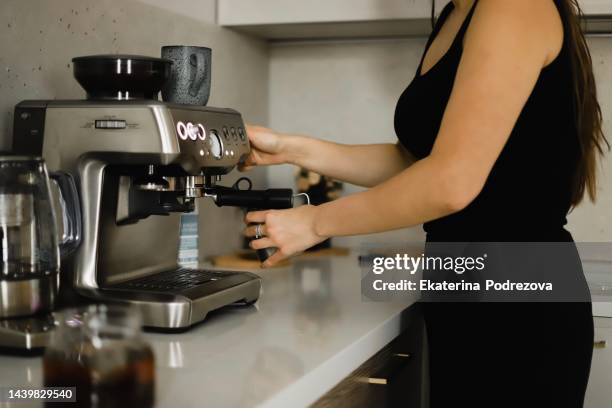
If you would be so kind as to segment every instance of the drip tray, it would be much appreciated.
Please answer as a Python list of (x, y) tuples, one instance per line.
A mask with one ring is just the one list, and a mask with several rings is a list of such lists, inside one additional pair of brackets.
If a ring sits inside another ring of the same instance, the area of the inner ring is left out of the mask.
[(229, 273), (182, 268), (181, 269), (168, 271), (120, 283), (109, 287), (111, 289), (137, 290), (151, 292), (178, 292), (192, 288), (201, 285), (217, 281), (231, 276)]
[(230, 305), (250, 305), (258, 300), (261, 289), (261, 280), (259, 276), (246, 272), (225, 271), (178, 268), (108, 285), (90, 294), (84, 294), (101, 300), (125, 302), (140, 307), (143, 319), (143, 324), (146, 328), (183, 330), (204, 320), (209, 312)]

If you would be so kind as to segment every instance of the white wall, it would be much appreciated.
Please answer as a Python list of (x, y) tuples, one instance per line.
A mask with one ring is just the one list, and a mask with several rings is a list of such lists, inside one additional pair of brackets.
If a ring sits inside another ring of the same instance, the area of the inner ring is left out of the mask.
[[(174, 2), (159, 0), (1, 0), (0, 5), (0, 109), (0, 150), (8, 148), (12, 132), (13, 108), (18, 101), (25, 99), (56, 99), (84, 98), (84, 93), (72, 76), (71, 57), (104, 53), (125, 53), (158, 56), (161, 46), (170, 44), (203, 45), (213, 47), (213, 84), (210, 105), (234, 107), (242, 112), (246, 120), (253, 122), (265, 122), (268, 118), (268, 46), (262, 42), (212, 24), (215, 20), (215, 0), (182, 0)], [(240, 211), (230, 209), (219, 209), (208, 203), (201, 208), (202, 254), (219, 253), (231, 250), (240, 244), (242, 227)], [(253, 175), (260, 186), (264, 178), (262, 171)], [(236, 231), (223, 234), (224, 239), (218, 239), (220, 231)]]
[[(308, 134), (344, 143), (394, 142), (393, 118), (395, 103), (401, 93), (413, 77), (424, 46), (424, 40), (389, 40), (358, 42), (323, 42), (278, 44), (271, 47), (270, 84), (270, 126), (283, 131)], [(601, 195), (596, 205), (586, 203), (571, 214), (569, 228), (579, 242), (612, 241), (612, 154), (608, 156), (601, 179)], [(612, 142), (612, 38), (590, 39), (607, 132)], [(291, 170), (285, 169), (270, 169), (269, 175), (272, 183), (282, 185), (292, 182)], [(381, 236), (377, 240), (412, 239), (420, 235), (414, 230), (392, 236)], [(361, 242), (363, 237), (347, 241), (354, 244)]]
[[(393, 125), (394, 110), (397, 100), (413, 76), (425, 43), (424, 39), (390, 40), (298, 43), (273, 45), (271, 49), (270, 82), (270, 123), (273, 128), (283, 131), (306, 134), (343, 143), (375, 143), (396, 141)], [(420, 227), (412, 230), (376, 236), (339, 239), (339, 244), (354, 245), (373, 240), (384, 244), (422, 239)], [(293, 184), (293, 174), (288, 166), (283, 169), (269, 169), (269, 180), (273, 185), (280, 186)], [(355, 187), (347, 186), (347, 192), (359, 191)]]
[[(612, 153), (609, 153), (603, 163), (600, 175), (600, 191), (598, 200), (595, 204), (587, 202), (575, 209), (569, 218), (569, 230), (573, 233), (576, 240), (587, 242), (612, 242)], [(612, 144), (612, 38), (590, 38), (589, 43), (593, 59), (600, 101), (605, 123), (605, 132), (608, 138)]]

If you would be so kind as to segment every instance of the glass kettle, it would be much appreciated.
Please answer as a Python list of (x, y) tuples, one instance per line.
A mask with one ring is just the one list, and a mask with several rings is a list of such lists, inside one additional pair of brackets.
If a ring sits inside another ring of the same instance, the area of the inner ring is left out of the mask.
[[(70, 254), (78, 247), (81, 237), (81, 223), (80, 204), (74, 180), (68, 173), (53, 173), (49, 175), (44, 162), (41, 158), (20, 156), (0, 156), (0, 318), (27, 316), (52, 310), (58, 293), (60, 258)], [(54, 202), (50, 186), (50, 179), (57, 183), (63, 223), (63, 237), (59, 238)]]

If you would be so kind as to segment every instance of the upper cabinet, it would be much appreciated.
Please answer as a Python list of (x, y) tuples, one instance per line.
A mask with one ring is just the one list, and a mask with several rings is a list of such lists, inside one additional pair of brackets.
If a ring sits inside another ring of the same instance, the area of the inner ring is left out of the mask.
[(220, 25), (235, 28), (263, 38), (272, 39), (371, 37), (405, 35), (419, 35), (431, 29), (430, 17), (432, 0), (218, 0), (218, 21)]
[(579, 2), (583, 12), (587, 18), (585, 22), (587, 32), (594, 34), (608, 34), (612, 33), (612, 0), (580, 0)]
[(230, 25), (249, 24), (270, 24), (359, 21), (414, 18), (425, 18), (429, 16), (431, 7), (431, 0), (275, 0), (219, 0), (219, 17), (222, 22)]
[(580, 0), (579, 3), (585, 15), (590, 16), (605, 16), (609, 17), (612, 16), (612, 0)]
[[(424, 36), (430, 34), (431, 26), (432, 0), (218, 0), (218, 21), (220, 25), (233, 28), (262, 38), (275, 40), (333, 38), (368, 38), (398, 36)], [(595, 33), (612, 33), (612, 0), (581, 0), (580, 3), (587, 18), (587, 31)], [(446, 4), (448, 0), (437, 0), (435, 14), (437, 15)]]

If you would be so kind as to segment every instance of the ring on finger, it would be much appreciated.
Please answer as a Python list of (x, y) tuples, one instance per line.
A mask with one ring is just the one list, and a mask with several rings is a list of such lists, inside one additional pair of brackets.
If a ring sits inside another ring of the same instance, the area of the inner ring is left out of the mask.
[(255, 237), (256, 239), (260, 239), (260, 238), (264, 237), (264, 235), (262, 231), (262, 228), (263, 224), (257, 224), (255, 228)]

